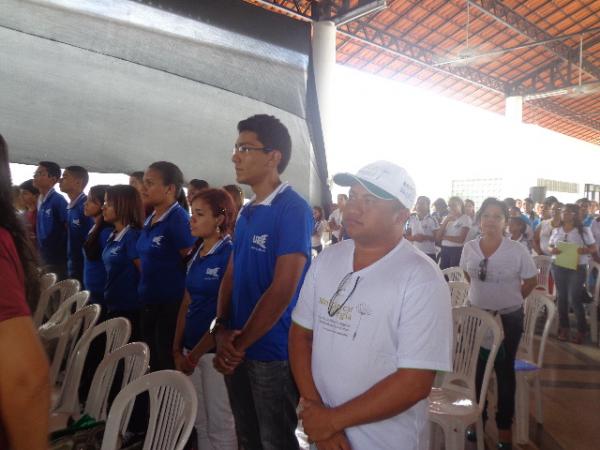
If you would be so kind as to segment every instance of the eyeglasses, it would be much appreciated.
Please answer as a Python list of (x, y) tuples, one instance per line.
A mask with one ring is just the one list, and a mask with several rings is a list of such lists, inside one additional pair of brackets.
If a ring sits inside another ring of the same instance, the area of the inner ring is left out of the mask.
[(235, 144), (232, 150), (232, 154), (241, 153), (247, 153), (251, 151), (258, 151), (269, 152), (275, 149), (268, 147), (253, 147), (248, 145), (242, 144)]
[[(360, 276), (357, 276), (353, 284), (349, 283), (354, 274), (354, 271), (346, 275), (341, 281), (336, 291), (331, 298), (329, 302), (328, 309), (328, 315), (333, 318), (345, 305), (353, 294), (357, 287), (358, 283), (360, 279)], [(344, 301), (336, 305), (336, 300), (339, 298), (343, 298), (345, 297)]]
[(484, 258), (479, 264), (478, 275), (479, 280), (484, 281), (486, 280), (487, 272), (487, 270), (488, 258)]

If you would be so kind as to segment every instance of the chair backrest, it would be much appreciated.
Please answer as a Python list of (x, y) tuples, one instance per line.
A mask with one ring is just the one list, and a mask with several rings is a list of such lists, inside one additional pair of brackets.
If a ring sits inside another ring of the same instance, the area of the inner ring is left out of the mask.
[(502, 331), (491, 314), (478, 308), (472, 307), (464, 307), (452, 309), (454, 327), (453, 348), (453, 372), (445, 373), (442, 386), (443, 388), (459, 392), (470, 398), (476, 398), (476, 390), (475, 381), (477, 365), (481, 346), (491, 333), (491, 344), (485, 368), (480, 398), (478, 406), (481, 413), (485, 402), (487, 389), (492, 371), (495, 358), (502, 339)]
[(38, 328), (38, 332), (41, 338), (46, 339), (50, 339), (58, 336), (60, 328), (72, 314), (85, 306), (89, 300), (90, 295), (89, 291), (79, 291), (62, 302), (55, 313), (44, 323)]
[(150, 410), (148, 426), (142, 450), (182, 450), (186, 444), (194, 424), (197, 408), (197, 397), (193, 386), (189, 378), (180, 372), (172, 370), (164, 370), (151, 373), (141, 377), (127, 385), (116, 397), (111, 407), (106, 424), (101, 450), (112, 450), (116, 448), (119, 438), (126, 430), (135, 398), (141, 393), (147, 391), (150, 399)]
[(56, 347), (52, 360), (50, 370), (50, 382), (53, 387), (57, 383), (59, 374), (64, 361), (69, 362), (78, 341), (84, 338), (92, 333), (92, 329), (99, 317), (100, 313), (100, 306), (95, 304), (86, 306), (72, 315), (61, 328)]
[(443, 270), (442, 271), (448, 281), (457, 281), (468, 282), (462, 269), (463, 268), (457, 267), (450, 267)]
[(105, 421), (108, 414), (108, 407), (109, 395), (113, 386), (115, 376), (119, 363), (123, 361), (123, 375), (119, 391), (121, 390), (131, 382), (137, 379), (146, 373), (149, 367), (149, 362), (150, 356), (148, 346), (142, 342), (134, 342), (123, 346), (106, 355), (97, 368), (94, 375), (84, 409), (84, 413), (97, 420)]
[[(525, 300), (524, 307), (524, 331), (520, 343), (517, 358), (535, 363), (540, 368), (542, 367), (543, 357), (546, 343), (554, 317), (556, 313), (556, 306), (550, 297), (543, 291), (539, 291), (533, 290)], [(534, 354), (534, 337), (536, 328), (536, 324), (539, 318), (546, 311), (546, 317), (538, 351), (537, 358)]]
[(103, 322), (95, 326), (88, 332), (84, 333), (77, 343), (67, 362), (64, 381), (61, 386), (60, 392), (56, 406), (56, 410), (69, 412), (77, 409), (79, 390), (83, 370), (91, 342), (101, 334), (105, 334), (106, 340), (104, 356), (125, 345), (129, 340), (131, 333), (131, 324), (127, 318), (118, 317)]
[(38, 327), (51, 316), (66, 299), (77, 293), (80, 289), (80, 282), (74, 279), (66, 279), (68, 280), (63, 280), (53, 285), (41, 292), (40, 298), (33, 317), (34, 324)]
[(466, 306), (470, 286), (469, 283), (462, 281), (450, 281), (448, 284), (450, 290), (452, 307), (459, 307)]
[(538, 285), (544, 288), (548, 292), (550, 292), (549, 286), (550, 274), (550, 270), (552, 263), (552, 257), (545, 255), (538, 255), (533, 256), (538, 272)]
[(40, 292), (42, 292), (47, 289), (53, 285), (57, 282), (57, 275), (54, 273), (46, 273), (40, 276)]

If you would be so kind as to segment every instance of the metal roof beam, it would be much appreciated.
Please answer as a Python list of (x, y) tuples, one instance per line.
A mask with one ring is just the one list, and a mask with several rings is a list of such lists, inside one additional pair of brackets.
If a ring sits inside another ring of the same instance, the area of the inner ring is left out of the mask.
[[(528, 20), (498, 0), (468, 0), (471, 5), (500, 22), (512, 30), (534, 41), (538, 41), (549, 40), (555, 37)], [(545, 48), (546, 48), (560, 58), (578, 66), (579, 60), (578, 49), (573, 49), (562, 42), (558, 41), (546, 43)], [(600, 68), (585, 59), (582, 62), (582, 68), (584, 72), (600, 81)]]
[(533, 106), (552, 113), (561, 117), (562, 118), (583, 126), (596, 132), (600, 132), (600, 121), (592, 119), (581, 113), (576, 112), (555, 102), (550, 99), (536, 99), (528, 102)]

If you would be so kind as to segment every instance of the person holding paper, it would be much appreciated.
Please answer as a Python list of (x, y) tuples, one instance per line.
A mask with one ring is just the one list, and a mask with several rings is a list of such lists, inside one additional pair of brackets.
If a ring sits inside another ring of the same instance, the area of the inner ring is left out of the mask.
[[(584, 227), (579, 216), (579, 206), (575, 204), (566, 204), (562, 213), (562, 226), (554, 229), (549, 240), (549, 246), (550, 252), (553, 256), (552, 274), (556, 284), (558, 305), (559, 323), (558, 339), (565, 341), (570, 339), (569, 313), (569, 303), (576, 314), (577, 332), (571, 342), (581, 344), (587, 332), (587, 325), (581, 295), (586, 275), (586, 267), (591, 254), (596, 260), (598, 256), (594, 238), (589, 227)], [(577, 258), (573, 256), (576, 251)]]
[[(497, 411), (495, 419), (498, 431), (498, 449), (512, 449), (512, 437), (511, 428), (514, 416), (516, 385), (514, 363), (523, 330), (524, 313), (523, 308), (523, 299), (527, 297), (537, 284), (537, 268), (529, 251), (524, 245), (504, 235), (504, 231), (509, 220), (509, 211), (506, 203), (494, 198), (486, 198), (476, 216), (481, 228), (481, 238), (465, 242), (460, 260), (460, 266), (470, 282), (469, 305), (480, 308), (500, 317), (504, 333), (501, 350), (493, 363), (497, 381)], [(476, 384), (478, 395), (481, 389), (486, 361), (480, 357), (478, 363), (476, 377)], [(467, 438), (474, 441), (477, 437), (471, 429), (467, 434)], [(487, 418), (487, 406), (483, 413), (484, 422)]]

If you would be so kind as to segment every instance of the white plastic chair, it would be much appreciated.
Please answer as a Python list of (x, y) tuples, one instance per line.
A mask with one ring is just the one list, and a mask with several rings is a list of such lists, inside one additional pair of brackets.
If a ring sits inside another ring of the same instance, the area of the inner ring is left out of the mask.
[(189, 378), (180, 372), (172, 370), (164, 370), (148, 374), (130, 383), (117, 395), (111, 407), (106, 424), (101, 450), (113, 450), (117, 448), (120, 438), (127, 428), (134, 401), (137, 395), (147, 391), (150, 398), (150, 410), (148, 427), (143, 446), (143, 450), (182, 450), (188, 439), (193, 427), (197, 410), (197, 399), (195, 390)]
[(550, 286), (549, 282), (550, 278), (550, 271), (552, 263), (552, 257), (545, 255), (537, 255), (532, 257), (536, 265), (538, 272), (538, 286), (542, 286), (551, 297), (554, 296), (550, 292)]
[(467, 301), (470, 287), (469, 283), (462, 281), (450, 281), (448, 284), (450, 290), (452, 307), (459, 307), (466, 306)]
[[(59, 282), (53, 285), (41, 292), (40, 298), (33, 317), (34, 324), (38, 327), (53, 314), (64, 301), (76, 293), (80, 290), (80, 282), (74, 279), (68, 279)], [(58, 299), (54, 298), (58, 291)]]
[(60, 332), (60, 328), (72, 314), (85, 306), (89, 300), (90, 293), (87, 291), (79, 291), (62, 302), (54, 314), (43, 324), (38, 329), (38, 333), (41, 339), (48, 340), (59, 337)]
[[(599, 335), (598, 316), (600, 305), (600, 264), (592, 261), (588, 266), (588, 273), (586, 277), (586, 286), (588, 286), (588, 292), (592, 298), (592, 302), (587, 307), (589, 317), (591, 341), (595, 344), (598, 344), (599, 340)], [(588, 284), (590, 275), (595, 268), (597, 275), (595, 284), (591, 290)]]
[(468, 280), (466, 278), (462, 268), (458, 267), (450, 267), (443, 270), (442, 271), (442, 272), (445, 276), (449, 282), (452, 281), (459, 281), (468, 283)]
[(57, 282), (57, 275), (54, 273), (46, 273), (40, 276), (40, 292), (42, 292), (47, 289), (53, 285)]
[(131, 333), (131, 324), (127, 318), (118, 317), (103, 322), (95, 326), (88, 332), (84, 333), (77, 343), (67, 362), (64, 381), (61, 386), (53, 406), (53, 410), (63, 412), (74, 413), (79, 410), (79, 388), (84, 367), (90, 345), (95, 338), (102, 334), (106, 334), (106, 340), (104, 356), (125, 345), (129, 340)]
[(78, 341), (90, 334), (100, 315), (100, 306), (95, 304), (86, 306), (72, 315), (64, 324), (61, 328), (57, 345), (52, 358), (49, 377), (51, 386), (56, 386), (64, 361), (69, 361)]
[[(468, 426), (476, 422), (477, 430), (477, 450), (484, 450), (482, 414), (485, 403), (487, 390), (495, 358), (502, 339), (502, 331), (492, 315), (480, 309), (472, 307), (464, 307), (452, 309), (454, 327), (453, 350), (453, 371), (445, 374), (440, 388), (433, 388), (428, 398), (429, 402), (429, 421), (439, 425), (443, 431), (446, 450), (457, 450), (464, 449), (465, 443), (465, 431)], [(491, 346), (485, 368), (480, 396), (478, 402), (476, 392), (476, 373), (480, 349), (485, 340), (489, 337), (491, 332)]]
[(148, 346), (142, 342), (135, 342), (121, 346), (105, 356), (96, 369), (83, 411), (76, 410), (68, 411), (59, 410), (52, 413), (50, 417), (50, 431), (55, 431), (66, 427), (70, 418), (78, 419), (81, 415), (86, 414), (98, 421), (105, 421), (108, 414), (108, 402), (110, 393), (113, 386), (115, 375), (120, 362), (123, 362), (123, 375), (120, 386), (120, 390), (146, 373), (149, 367), (150, 356)]
[[(527, 443), (529, 439), (529, 386), (533, 386), (536, 408), (536, 419), (539, 424), (543, 423), (541, 388), (540, 381), (540, 371), (542, 367), (546, 343), (556, 311), (556, 306), (550, 297), (543, 292), (533, 291), (525, 301), (524, 330), (515, 362), (516, 380), (517, 384), (515, 409), (516, 417), (516, 443)], [(534, 339), (537, 320), (545, 310), (546, 319), (536, 355), (534, 351)]]

